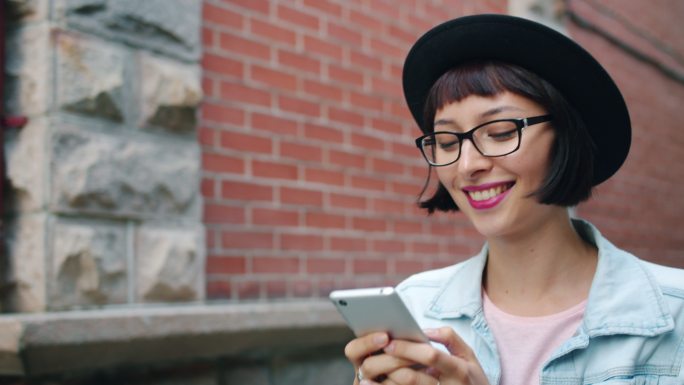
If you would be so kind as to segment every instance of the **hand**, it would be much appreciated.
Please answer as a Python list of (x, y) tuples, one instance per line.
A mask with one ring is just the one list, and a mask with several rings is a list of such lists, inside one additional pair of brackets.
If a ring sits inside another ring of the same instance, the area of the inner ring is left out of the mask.
[[(356, 374), (360, 370), (364, 373), (364, 377), (369, 380), (363, 381), (363, 384), (370, 383), (369, 379), (383, 380), (387, 378), (386, 374), (415, 364), (414, 362), (394, 357), (383, 353), (383, 349), (389, 345), (390, 341), (388, 333), (373, 333), (354, 339), (347, 344), (345, 348), (345, 355), (354, 367)], [(354, 385), (359, 385), (359, 380), (355, 376)]]
[(396, 340), (391, 341), (384, 349), (385, 354), (398, 360), (420, 364), (428, 368), (416, 370), (409, 366), (402, 366), (388, 374), (387, 378), (381, 384), (405, 385), (488, 385), (488, 380), (474, 353), (466, 343), (450, 327), (445, 327), (438, 329), (429, 329), (424, 332), (431, 340), (443, 344), (450, 353), (445, 353), (427, 344)]

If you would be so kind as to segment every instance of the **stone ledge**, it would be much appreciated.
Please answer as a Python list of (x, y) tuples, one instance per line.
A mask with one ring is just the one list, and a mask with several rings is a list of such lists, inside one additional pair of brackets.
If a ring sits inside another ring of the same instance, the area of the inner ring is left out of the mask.
[(292, 347), (303, 348), (328, 345), (349, 340), (352, 335), (333, 306), (325, 300), (243, 304), (211, 304), (109, 309), (90, 311), (76, 311), (53, 313), (7, 315), (0, 317), (0, 375), (36, 376), (119, 367), (127, 365), (145, 365), (198, 360)]

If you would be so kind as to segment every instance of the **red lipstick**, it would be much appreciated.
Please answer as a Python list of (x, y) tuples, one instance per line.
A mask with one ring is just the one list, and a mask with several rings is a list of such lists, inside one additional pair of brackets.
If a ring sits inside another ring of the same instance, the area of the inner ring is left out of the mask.
[(477, 210), (482, 210), (494, 207), (500, 203), (508, 194), (511, 188), (514, 184), (514, 182), (496, 182), (494, 183), (490, 183), (474, 186), (467, 186), (462, 189), (466, 196), (471, 207)]

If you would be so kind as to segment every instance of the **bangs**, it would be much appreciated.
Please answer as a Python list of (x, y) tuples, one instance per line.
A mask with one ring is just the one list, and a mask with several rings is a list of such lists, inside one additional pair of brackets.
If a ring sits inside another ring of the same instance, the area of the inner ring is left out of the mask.
[(445, 106), (454, 102), (458, 102), (467, 97), (473, 95), (485, 97), (491, 97), (507, 91), (526, 97), (546, 107), (542, 102), (546, 99), (533, 90), (540, 88), (540, 84), (531, 84), (531, 80), (536, 76), (530, 76), (529, 71), (511, 64), (492, 61), (485, 62), (472, 62), (455, 68), (443, 74), (431, 88), (425, 103), (423, 125), (420, 129), (426, 134), (434, 131), (433, 125), (435, 113)]

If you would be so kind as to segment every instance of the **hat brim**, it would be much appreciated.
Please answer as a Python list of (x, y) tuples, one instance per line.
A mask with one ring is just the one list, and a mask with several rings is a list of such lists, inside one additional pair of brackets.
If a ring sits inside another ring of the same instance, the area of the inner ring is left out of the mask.
[(625, 161), (631, 144), (631, 126), (627, 107), (619, 90), (604, 68), (585, 50), (569, 38), (554, 30), (536, 22), (508, 15), (477, 15), (463, 17), (449, 21), (437, 26), (426, 33), (414, 44), (405, 61), (403, 72), (403, 90), (409, 108), (418, 125), (422, 127), (424, 104), (432, 85), (447, 71), (461, 64), (475, 60), (498, 60), (518, 65), (536, 74), (557, 88), (580, 115), (587, 126), (595, 147), (594, 185), (601, 183), (614, 174)]

